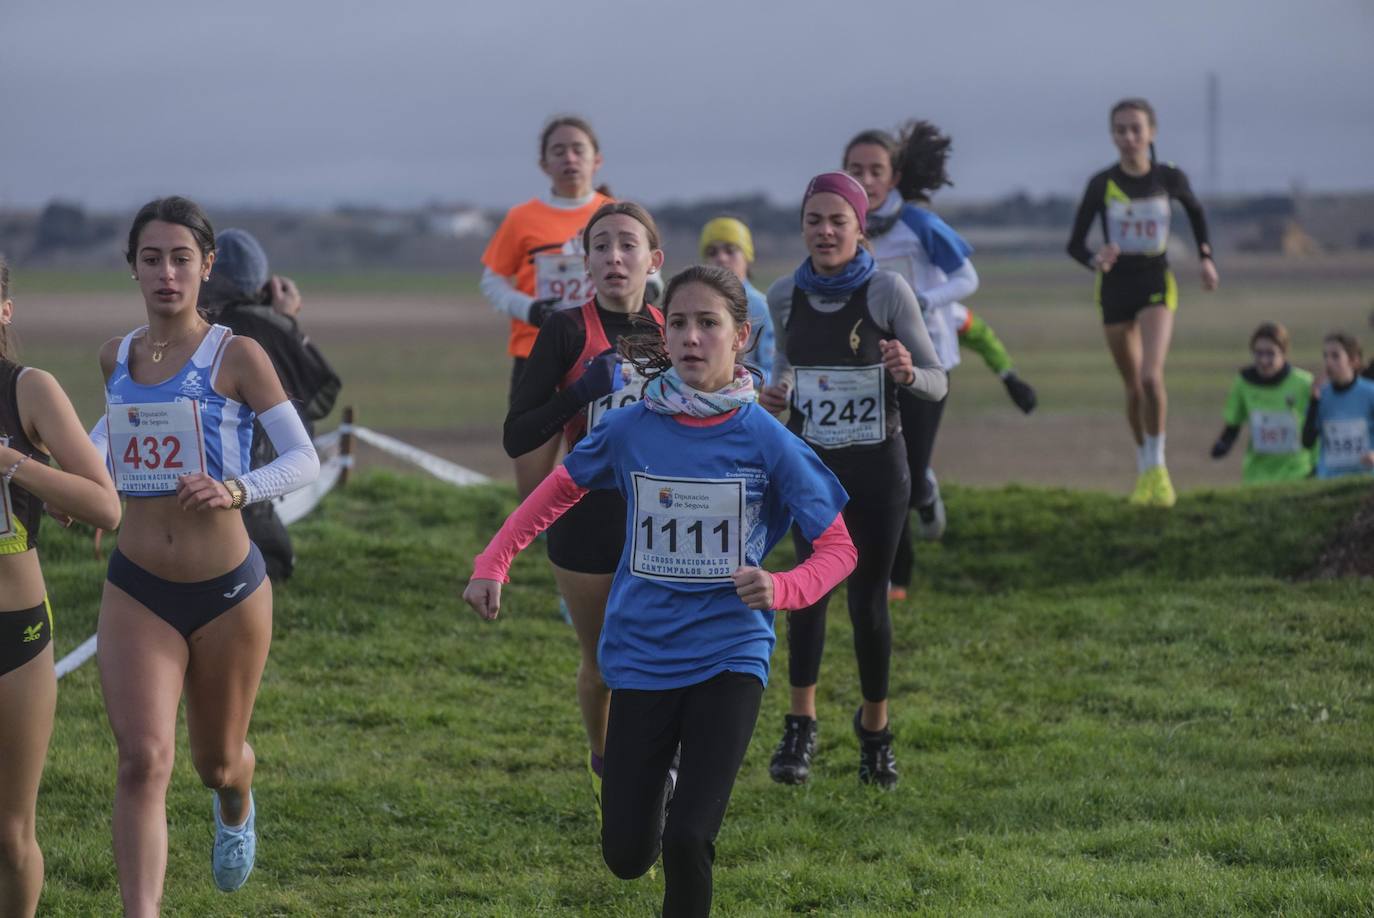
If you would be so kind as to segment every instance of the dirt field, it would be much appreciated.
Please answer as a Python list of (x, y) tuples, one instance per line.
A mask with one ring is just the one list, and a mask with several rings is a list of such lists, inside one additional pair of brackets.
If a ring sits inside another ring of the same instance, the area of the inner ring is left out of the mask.
[[(1040, 392), (1041, 406), (1032, 417), (1021, 416), (974, 354), (953, 374), (951, 399), (937, 445), (935, 466), (943, 480), (968, 484), (1028, 483), (1126, 490), (1134, 480), (1133, 448), (1121, 414), (1121, 387), (1105, 348), (1091, 293), (1091, 277), (1066, 261), (979, 261), (983, 285), (969, 304), (1001, 333), (1021, 372)], [(391, 298), (375, 295), (313, 295), (306, 289), (305, 326), (346, 379), (341, 403), (356, 405), (360, 422), (498, 478), (511, 477), (499, 440), (509, 368), (503, 323), (478, 297), (412, 293)], [(1364, 320), (1374, 302), (1374, 258), (1346, 257), (1299, 262), (1274, 259), (1222, 260), (1222, 290), (1209, 297), (1198, 292), (1192, 264), (1177, 265), (1182, 299), (1167, 376), (1171, 398), (1168, 456), (1175, 483), (1183, 489), (1238, 483), (1240, 450), (1220, 463), (1207, 458), (1232, 376), (1247, 356), (1247, 334), (1263, 318), (1283, 320), (1294, 334), (1294, 362), (1312, 369), (1319, 363), (1320, 335), (1329, 328), (1344, 327), (1371, 339)], [(101, 341), (142, 321), (133, 293), (44, 293), (37, 289), (20, 297), (16, 319), (25, 362), (51, 369), (62, 379), (83, 417), (93, 421), (101, 406), (93, 356)], [(361, 461), (385, 461), (365, 449)]]

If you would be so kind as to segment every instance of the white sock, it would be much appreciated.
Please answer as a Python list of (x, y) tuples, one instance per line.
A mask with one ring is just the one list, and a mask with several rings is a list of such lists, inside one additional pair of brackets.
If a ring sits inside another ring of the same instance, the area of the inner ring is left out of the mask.
[(1146, 468), (1165, 465), (1164, 453), (1165, 449), (1165, 434), (1161, 432), (1158, 436), (1146, 435), (1144, 444), (1142, 448)]
[(1142, 475), (1148, 467), (1146, 460), (1146, 449), (1144, 445), (1137, 445), (1137, 473)]

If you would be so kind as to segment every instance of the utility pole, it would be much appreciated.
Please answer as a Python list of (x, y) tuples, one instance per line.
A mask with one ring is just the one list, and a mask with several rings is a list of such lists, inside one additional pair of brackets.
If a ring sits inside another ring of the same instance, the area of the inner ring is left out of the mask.
[(1219, 136), (1219, 80), (1215, 71), (1209, 71), (1206, 80), (1206, 143), (1207, 189), (1208, 194), (1214, 196), (1220, 193)]

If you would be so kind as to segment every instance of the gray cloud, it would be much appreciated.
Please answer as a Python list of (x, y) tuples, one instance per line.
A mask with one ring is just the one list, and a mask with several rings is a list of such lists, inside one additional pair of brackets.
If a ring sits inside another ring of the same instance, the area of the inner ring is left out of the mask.
[(817, 170), (834, 166), (845, 138), (863, 127), (893, 125), (907, 116), (929, 117), (954, 134), (956, 195), (979, 198), (1018, 189), (1077, 193), (1089, 174), (1112, 159), (1105, 111), (1120, 95), (1146, 95), (1161, 113), (1160, 153), (1203, 178), (1203, 80), (1210, 69), (1221, 77), (1223, 190), (1279, 189), (1298, 178), (1314, 189), (1374, 186), (1367, 150), (1374, 146), (1373, 14), (1368, 4), (1161, 0), (1147, 6), (1082, 2), (916, 4), (895, 0), (861, 4), (707, 2), (666, 6), (622, 2), (466, 4), (411, 0), (386, 6), (249, 0), (209, 12), (140, 0), (95, 6), (10, 0), (3, 15), (5, 53), (0, 59), (0, 206), (32, 206), (59, 195), (103, 206), (129, 207), (152, 195), (178, 191), (211, 201), (327, 205), (342, 201), (412, 204), (435, 198), (504, 205), (539, 191), (535, 139), (544, 117), (560, 109), (585, 113), (601, 133), (607, 160), (602, 175), (621, 194), (651, 201), (761, 190), (785, 201)]

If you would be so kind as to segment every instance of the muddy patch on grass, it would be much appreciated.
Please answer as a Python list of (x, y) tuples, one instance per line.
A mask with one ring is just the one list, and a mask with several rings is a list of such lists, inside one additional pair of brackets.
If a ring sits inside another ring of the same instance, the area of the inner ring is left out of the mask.
[(1323, 551), (1316, 564), (1304, 579), (1332, 579), (1344, 577), (1374, 577), (1374, 496), (1364, 502), (1353, 517), (1337, 534)]

